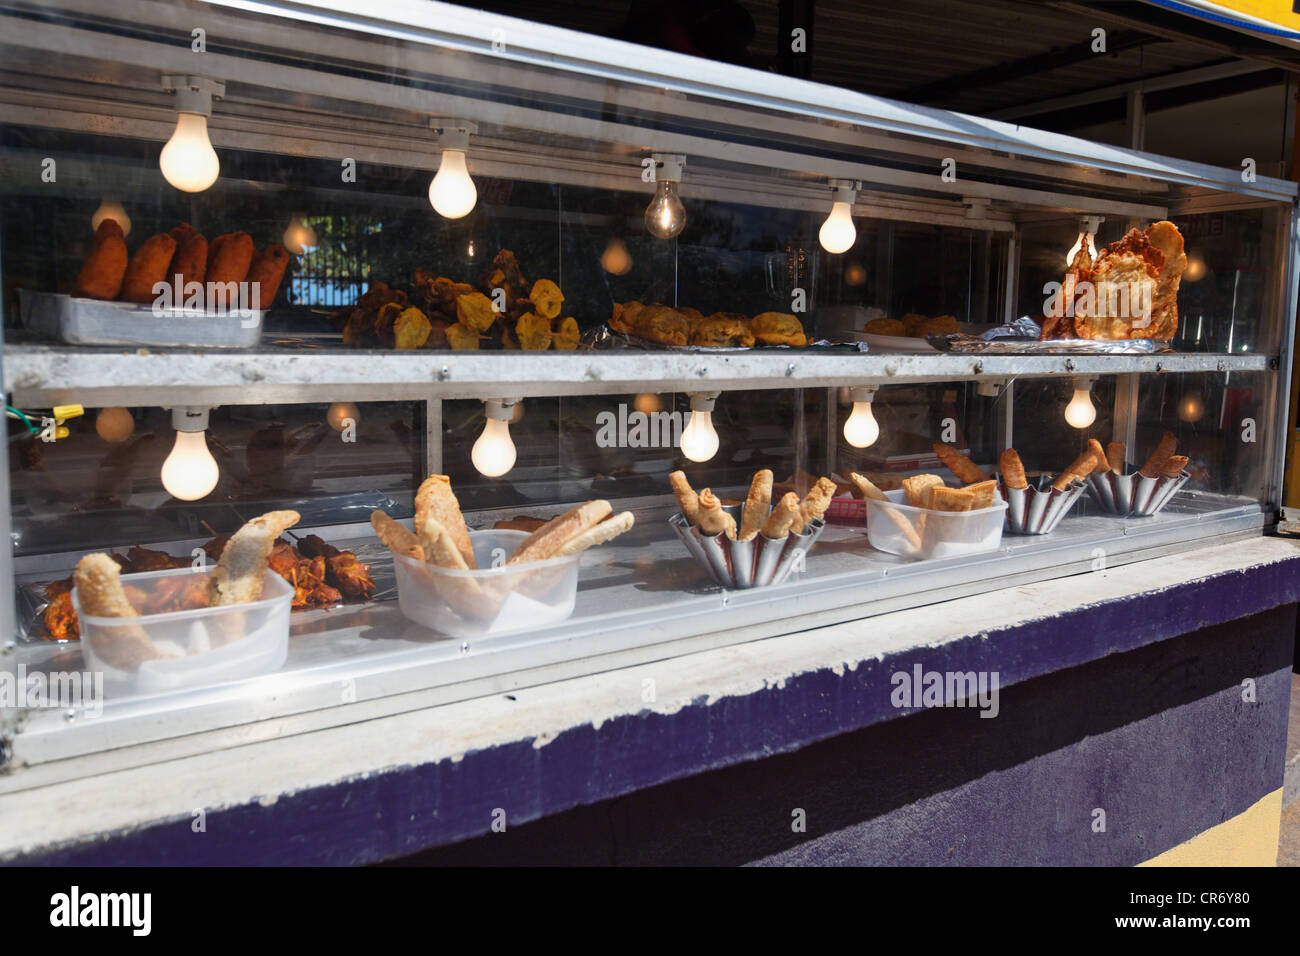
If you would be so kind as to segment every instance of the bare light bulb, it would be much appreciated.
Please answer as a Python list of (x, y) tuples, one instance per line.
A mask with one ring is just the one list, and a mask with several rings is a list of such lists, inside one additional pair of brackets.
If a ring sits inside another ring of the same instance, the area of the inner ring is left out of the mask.
[(499, 477), (509, 472), (515, 463), (517, 452), (509, 432), (509, 424), (514, 414), (514, 406), (519, 403), (509, 403), (497, 400), (485, 401), (486, 422), (484, 430), (472, 447), (471, 460), (475, 468), (485, 477)]
[(852, 220), (850, 203), (841, 201), (833, 202), (832, 210), (822, 225), (819, 232), (819, 241), (823, 248), (830, 253), (837, 254), (845, 252), (852, 247), (856, 239), (856, 229)]
[(464, 149), (443, 148), (440, 166), (430, 185), (428, 195), (433, 208), (444, 218), (461, 219), (474, 209), (477, 198), (477, 190), (467, 168), (466, 153)]
[(207, 117), (201, 114), (180, 111), (175, 130), (161, 152), (159, 160), (160, 169), (167, 182), (178, 189), (189, 192), (200, 192), (209, 188), (217, 181), (220, 169), (219, 160), (209, 139)]
[(715, 404), (717, 393), (691, 395), (691, 418), (681, 435), (680, 448), (684, 456), (693, 461), (702, 462), (712, 459), (717, 452), (720, 444), (718, 435), (711, 419), (711, 414)]
[(874, 389), (852, 389), (853, 409), (843, 428), (844, 437), (849, 444), (858, 448), (865, 448), (875, 443), (881, 431), (872, 411), (872, 400), (874, 396)]
[(337, 402), (330, 405), (327, 410), (326, 421), (333, 430), (341, 432), (350, 424), (355, 427), (359, 420), (359, 410), (355, 404), (348, 402)]
[(100, 410), (96, 418), (95, 429), (100, 438), (111, 443), (116, 443), (126, 440), (133, 433), (135, 425), (133, 418), (128, 409), (121, 407), (107, 407)]
[(131, 227), (131, 221), (117, 197), (104, 196), (100, 205), (92, 215), (91, 225), (93, 230), (97, 230), (104, 219), (111, 219), (116, 221), (125, 236), (129, 234)]
[(174, 497), (181, 500), (192, 501), (203, 498), (215, 488), (219, 477), (218, 465), (208, 449), (204, 430), (196, 431), (177, 431), (174, 447), (162, 465), (161, 476), (164, 489)]
[(686, 221), (686, 211), (678, 195), (678, 187), (676, 182), (661, 178), (657, 183), (655, 194), (645, 212), (645, 222), (647, 230), (656, 237), (666, 239), (675, 237), (683, 231)]
[(623, 240), (611, 237), (601, 257), (601, 267), (608, 273), (615, 275), (625, 275), (632, 269), (632, 258)]
[(318, 238), (316, 233), (307, 222), (304, 214), (300, 212), (292, 215), (288, 226), (282, 236), (282, 243), (289, 252), (300, 256), (313, 249), (318, 245)]
[(1096, 417), (1096, 410), (1091, 400), (1090, 393), (1090, 383), (1083, 383), (1076, 386), (1071, 400), (1066, 408), (1064, 417), (1067, 423), (1076, 429), (1083, 429), (1092, 425)]

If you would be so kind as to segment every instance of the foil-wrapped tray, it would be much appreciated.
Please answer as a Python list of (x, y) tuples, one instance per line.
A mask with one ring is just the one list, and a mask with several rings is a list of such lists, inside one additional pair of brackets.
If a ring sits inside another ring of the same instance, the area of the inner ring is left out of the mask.
[(219, 313), (180, 308), (154, 310), (153, 306), (79, 298), (61, 294), (19, 290), (21, 322), (29, 330), (64, 343), (87, 345), (120, 345), (150, 347), (246, 348), (257, 346), (261, 337), (266, 310)]
[[(706, 536), (688, 522), (684, 515), (677, 513), (669, 519), (670, 527), (693, 557), (719, 586), (732, 589), (746, 589), (783, 583), (824, 530), (825, 523), (819, 519), (810, 522), (801, 534), (790, 533), (783, 539), (769, 539), (760, 533), (749, 541), (732, 541), (723, 533)], [(724, 506), (724, 510), (740, 524), (741, 506)]]
[(1073, 339), (1039, 340), (1040, 326), (1026, 315), (1014, 321), (977, 335), (962, 334), (930, 335), (925, 339), (938, 351), (966, 354), (1023, 355), (1150, 354), (1175, 351), (1167, 343), (1146, 339), (1101, 340)]

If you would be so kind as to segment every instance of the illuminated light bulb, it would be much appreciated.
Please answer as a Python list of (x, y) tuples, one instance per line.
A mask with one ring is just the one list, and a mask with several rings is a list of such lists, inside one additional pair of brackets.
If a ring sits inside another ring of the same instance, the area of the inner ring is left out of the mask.
[(177, 115), (176, 128), (160, 153), (159, 164), (163, 177), (175, 188), (189, 192), (200, 192), (212, 186), (219, 176), (220, 163), (208, 136), (208, 118), (211, 114), (213, 98), (225, 95), (224, 83), (196, 76), (177, 76), (165, 75), (162, 79), (164, 89), (175, 92)]
[(873, 413), (872, 404), (875, 388), (853, 388), (852, 392), (853, 410), (843, 426), (844, 437), (849, 444), (858, 448), (868, 447), (876, 442), (881, 431)]
[(98, 435), (104, 440), (111, 443), (119, 443), (130, 437), (134, 430), (135, 424), (131, 414), (125, 407), (107, 407), (100, 410), (96, 418), (95, 428)]
[(632, 269), (632, 259), (626, 245), (621, 239), (611, 238), (601, 256), (601, 267), (608, 273), (615, 275), (625, 275)]
[(662, 411), (663, 405), (659, 395), (654, 393), (639, 393), (634, 400), (634, 410), (646, 415), (654, 414)]
[(1177, 413), (1182, 421), (1193, 423), (1199, 421), (1204, 416), (1205, 410), (1204, 402), (1200, 392), (1193, 390), (1185, 394), (1179, 402)]
[(1076, 380), (1073, 396), (1065, 411), (1065, 419), (1068, 424), (1077, 429), (1083, 429), (1092, 425), (1096, 417), (1096, 410), (1091, 400), (1090, 392), (1091, 380)]
[(129, 235), (131, 228), (131, 221), (117, 197), (105, 196), (102, 200), (100, 205), (92, 215), (91, 225), (93, 230), (97, 230), (104, 219), (114, 219), (122, 230), (124, 236)]
[(718, 435), (710, 418), (718, 393), (696, 394), (691, 396), (691, 418), (681, 435), (680, 448), (683, 455), (692, 461), (701, 462), (710, 460), (717, 452), (720, 444)]
[(296, 255), (303, 255), (318, 245), (318, 238), (316, 233), (308, 223), (304, 214), (300, 212), (292, 215), (288, 226), (282, 236), (282, 243), (287, 250)]
[(1095, 235), (1105, 217), (1088, 216), (1081, 219), (1079, 225), (1080, 230), (1077, 239), (1066, 255), (1066, 267), (1073, 266), (1075, 258), (1086, 242), (1090, 259), (1094, 260), (1098, 257), (1095, 242)]
[(468, 244), (467, 249), (467, 257), (471, 259), (475, 258), (475, 248), (473, 240), (471, 239)]
[(1204, 278), (1208, 270), (1205, 260), (1199, 255), (1194, 254), (1187, 257), (1187, 264), (1182, 275), (1182, 280), (1189, 282), (1196, 282)]
[(682, 178), (686, 157), (678, 154), (665, 154), (655, 153), (652, 157), (655, 173), (656, 188), (654, 196), (647, 207), (644, 219), (647, 230), (654, 236), (664, 239), (673, 238), (683, 231), (686, 221), (686, 212), (678, 194), (678, 184)]
[(833, 195), (832, 210), (819, 230), (819, 242), (827, 252), (838, 254), (848, 251), (856, 240), (856, 230), (852, 218), (852, 207), (855, 201), (860, 184), (844, 180), (832, 180), (830, 184)]
[(205, 434), (210, 410), (201, 406), (173, 409), (173, 426), (177, 429), (176, 441), (161, 470), (161, 480), (165, 490), (178, 500), (193, 501), (203, 498), (215, 488), (219, 477), (218, 465), (208, 449)]
[(499, 477), (510, 471), (516, 460), (516, 449), (509, 432), (509, 423), (513, 415), (514, 402), (503, 400), (487, 400), (484, 405), (487, 418), (484, 430), (472, 447), (471, 460), (475, 468), (485, 477)]
[(468, 172), (465, 151), (456, 149), (443, 149), (441, 163), (429, 189), (429, 200), (435, 210), (446, 219), (461, 219), (474, 209), (477, 198), (477, 190)]
[(359, 410), (355, 404), (347, 402), (337, 402), (330, 405), (327, 411), (326, 418), (327, 422), (332, 429), (341, 432), (348, 426), (349, 422), (354, 426), (359, 422)]

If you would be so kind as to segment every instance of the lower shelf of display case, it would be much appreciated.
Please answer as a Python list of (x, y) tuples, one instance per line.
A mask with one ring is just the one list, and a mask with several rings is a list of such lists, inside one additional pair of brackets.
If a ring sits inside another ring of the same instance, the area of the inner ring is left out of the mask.
[[(347, 723), (546, 682), (819, 627), (1055, 577), (1084, 573), (1261, 533), (1267, 517), (1256, 501), (1237, 497), (1186, 492), (1155, 517), (1127, 519), (1089, 512), (1086, 500), (1048, 536), (1004, 536), (999, 550), (960, 558), (913, 562), (871, 549), (861, 527), (830, 524), (808, 557), (806, 570), (779, 586), (732, 592), (715, 587), (668, 529), (666, 506), (639, 508), (634, 531), (584, 556), (574, 615), (560, 623), (522, 634), (463, 641), (438, 635), (403, 618), (393, 594), (391, 561), (375, 563), (378, 600), (362, 605), (294, 613), (287, 664), (276, 674), (194, 690), (106, 700), (99, 714), (45, 710), (24, 712), (11, 746), (13, 765), (30, 767), (84, 754), (120, 767), (124, 748), (137, 748), (135, 763)], [(29, 673), (78, 671), (84, 665), (78, 644), (20, 644), (15, 661)], [(19, 560), (19, 581), (48, 580), (67, 572), (76, 554)], [(342, 547), (374, 547), (366, 525), (315, 529)], [(470, 514), (470, 525), (490, 525), (491, 515)], [(177, 549), (200, 542), (176, 542)]]

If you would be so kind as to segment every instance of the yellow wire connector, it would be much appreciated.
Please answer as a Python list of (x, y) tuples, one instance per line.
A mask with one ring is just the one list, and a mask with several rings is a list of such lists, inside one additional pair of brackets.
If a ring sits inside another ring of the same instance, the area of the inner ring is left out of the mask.
[(52, 417), (61, 422), (84, 415), (84, 409), (82, 405), (78, 404), (55, 406), (52, 411)]

